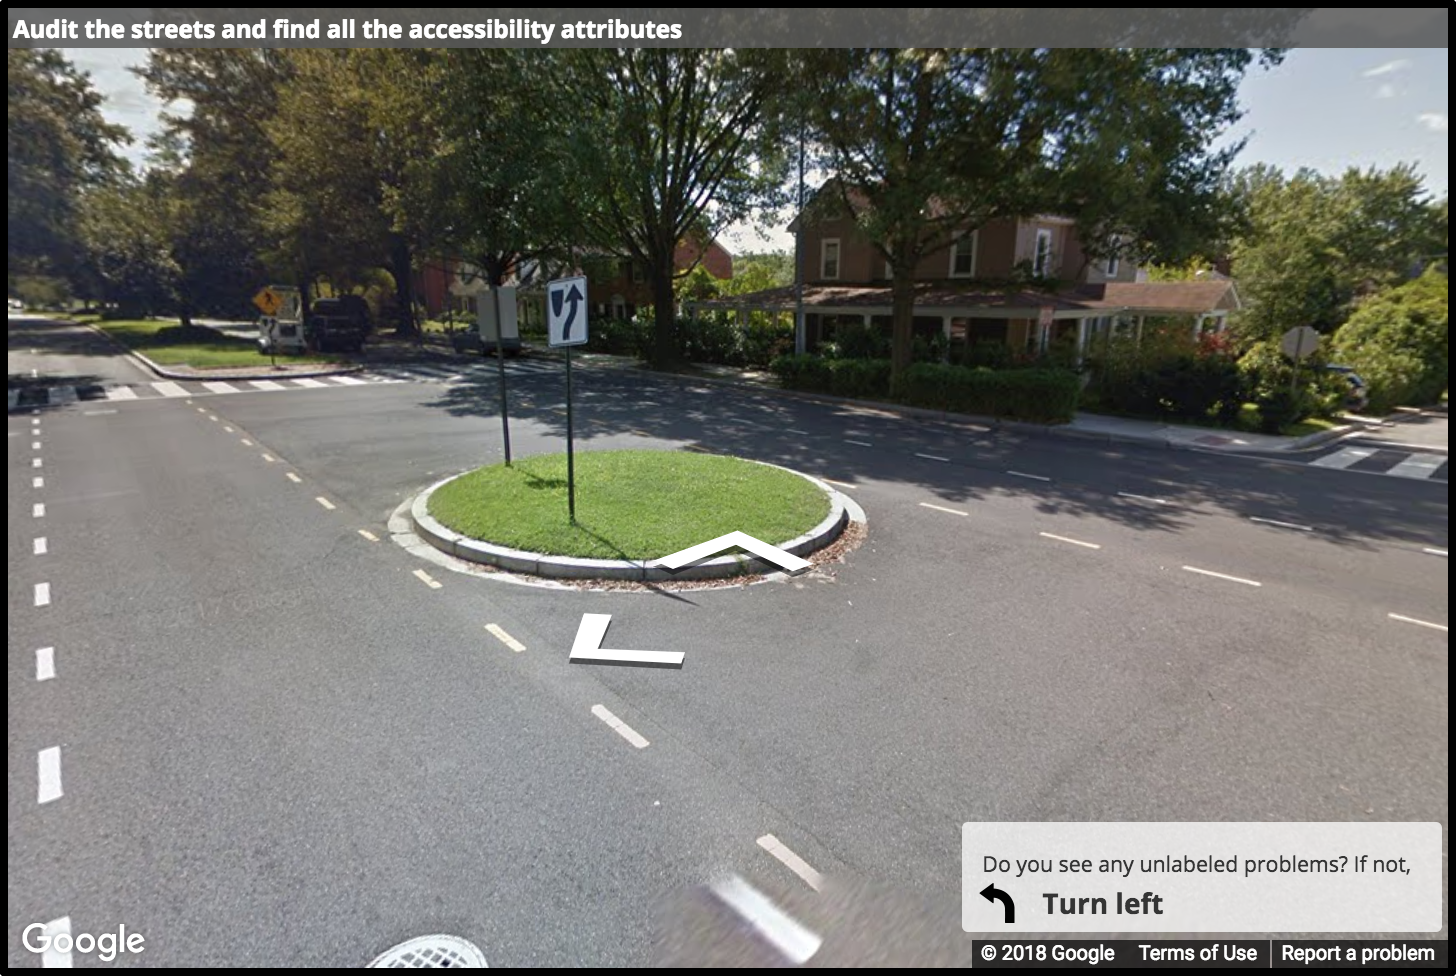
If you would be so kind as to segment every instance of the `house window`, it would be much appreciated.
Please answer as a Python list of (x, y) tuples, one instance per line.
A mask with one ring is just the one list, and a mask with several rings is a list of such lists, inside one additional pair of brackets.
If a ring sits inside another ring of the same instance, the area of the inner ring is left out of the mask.
[(1114, 255), (1107, 259), (1105, 273), (1106, 277), (1113, 278), (1118, 274), (1120, 263), (1118, 256)]
[(821, 278), (825, 280), (837, 280), (840, 276), (840, 239), (827, 239), (822, 242), (821, 259)]
[(1052, 235), (1049, 229), (1037, 229), (1035, 243), (1035, 254), (1033, 264), (1033, 272), (1038, 276), (1046, 276), (1050, 271), (1052, 252)]
[(966, 278), (973, 277), (975, 273), (977, 244), (977, 232), (973, 232), (957, 237), (951, 248), (950, 263), (950, 278)]

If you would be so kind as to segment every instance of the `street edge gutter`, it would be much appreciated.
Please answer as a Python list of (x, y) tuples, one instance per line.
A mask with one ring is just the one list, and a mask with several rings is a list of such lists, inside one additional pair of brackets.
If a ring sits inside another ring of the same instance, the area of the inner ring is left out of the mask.
[[(418, 495), (410, 505), (410, 519), (419, 537), (440, 551), (466, 561), (493, 566), (511, 572), (554, 579), (595, 580), (607, 579), (638, 582), (697, 581), (782, 572), (780, 567), (747, 555), (732, 555), (713, 558), (673, 572), (651, 564), (656, 560), (606, 560), (552, 555), (516, 550), (466, 537), (442, 525), (428, 514), (428, 501), (436, 490), (471, 472), (463, 472), (436, 483)], [(793, 473), (820, 488), (829, 497), (831, 512), (810, 531), (777, 547), (801, 558), (835, 543), (851, 519), (844, 495), (820, 480), (791, 469), (750, 459), (740, 459)]]
[[(630, 364), (610, 364), (597, 362), (584, 364), (580, 368), (602, 368), (636, 372), (684, 384), (707, 383), (823, 403), (839, 404), (891, 413), (910, 419), (929, 419), (954, 424), (974, 425), (1009, 432), (1110, 444), (1133, 443), (1173, 450), (1200, 452), (1277, 455), (1301, 451), (1359, 432), (1362, 428), (1355, 424), (1336, 427), (1292, 440), (1288, 445), (1272, 449), (1238, 445), (1222, 446), (1181, 443), (1159, 437), (1140, 437), (1108, 432), (1080, 430), (1062, 425), (1049, 425), (902, 405), (882, 401), (860, 400), (741, 381), (729, 378), (696, 376), (653, 370)], [(1220, 435), (1220, 431), (1210, 428), (1209, 434)]]
[(323, 369), (304, 372), (284, 372), (265, 367), (250, 372), (244, 368), (238, 372), (213, 372), (181, 371), (161, 366), (143, 354), (132, 349), (93, 323), (84, 323), (66, 319), (56, 319), (68, 324), (88, 329), (102, 337), (137, 365), (163, 379), (199, 381), (229, 381), (297, 379), (349, 374), (365, 371), (365, 365), (354, 365), (331, 369)]

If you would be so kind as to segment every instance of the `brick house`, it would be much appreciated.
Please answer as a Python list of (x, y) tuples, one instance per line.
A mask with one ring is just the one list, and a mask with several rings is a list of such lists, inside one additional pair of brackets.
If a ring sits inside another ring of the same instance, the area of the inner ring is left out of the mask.
[[(1242, 307), (1233, 281), (1216, 272), (1196, 281), (1152, 283), (1131, 261), (1089, 258), (1077, 236), (1074, 221), (1051, 214), (1032, 217), (998, 219), (965, 231), (950, 245), (923, 257), (916, 271), (915, 334), (929, 338), (939, 333), (951, 341), (1004, 343), (1017, 352), (1036, 354), (1059, 342), (1074, 343), (1079, 358), (1096, 334), (1120, 328), (1140, 331), (1146, 319), (1184, 319), (1195, 333), (1224, 330), (1228, 315)], [(811, 352), (845, 323), (861, 323), (889, 330), (892, 322), (891, 269), (851, 216), (840, 207), (813, 206), (788, 226), (796, 233), (803, 218), (805, 346)], [(797, 305), (793, 286), (695, 304), (696, 308), (793, 314)]]

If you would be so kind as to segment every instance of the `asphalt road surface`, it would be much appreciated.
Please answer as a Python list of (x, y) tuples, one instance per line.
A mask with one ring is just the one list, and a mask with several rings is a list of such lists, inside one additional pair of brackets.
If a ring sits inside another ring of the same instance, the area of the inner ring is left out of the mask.
[[(409, 937), (443, 931), (474, 941), (494, 966), (792, 965), (808, 937), (811, 965), (965, 965), (969, 937), (959, 930), (961, 824), (977, 820), (1448, 821), (1447, 486), (1432, 478), (1375, 477), (1307, 461), (1097, 445), (901, 419), (887, 413), (593, 367), (577, 373), (578, 448), (706, 449), (784, 464), (835, 482), (867, 512), (868, 536), (843, 562), (763, 585), (682, 592), (585, 592), (518, 585), (425, 562), (391, 540), (387, 522), (402, 503), (439, 478), (501, 458), (494, 363), (450, 358), (429, 374), (395, 373), (393, 382), (186, 390), (177, 395), (19, 405), (9, 413), (9, 965), (40, 965), (19, 939), (27, 924), (65, 921), (72, 932), (140, 932), (146, 947), (121, 964), (161, 966), (358, 966)], [(11, 386), (147, 386), (156, 381), (81, 329), (11, 322)], [(564, 449), (563, 377), (539, 363), (512, 367), (512, 443), (517, 456)], [(686, 652), (682, 671), (569, 665), (566, 658), (583, 612), (610, 613), (612, 646)], [(758, 893), (790, 928), (752, 924), (726, 890)], [(580, 484), (578, 511), (590, 513), (592, 485)]]

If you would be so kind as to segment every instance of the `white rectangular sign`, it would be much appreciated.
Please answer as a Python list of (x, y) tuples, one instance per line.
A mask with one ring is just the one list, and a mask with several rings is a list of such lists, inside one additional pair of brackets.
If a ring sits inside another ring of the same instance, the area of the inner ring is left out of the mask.
[(548, 338), (550, 347), (585, 345), (588, 339), (588, 284), (585, 276), (577, 276), (548, 282), (547, 295)]
[(1432, 822), (994, 822), (963, 824), (963, 930), (995, 937), (1036, 933), (1112, 933), (1199, 932), (1307, 935), (1326, 933), (1384, 934), (1438, 932), (1442, 925), (1442, 825)]

